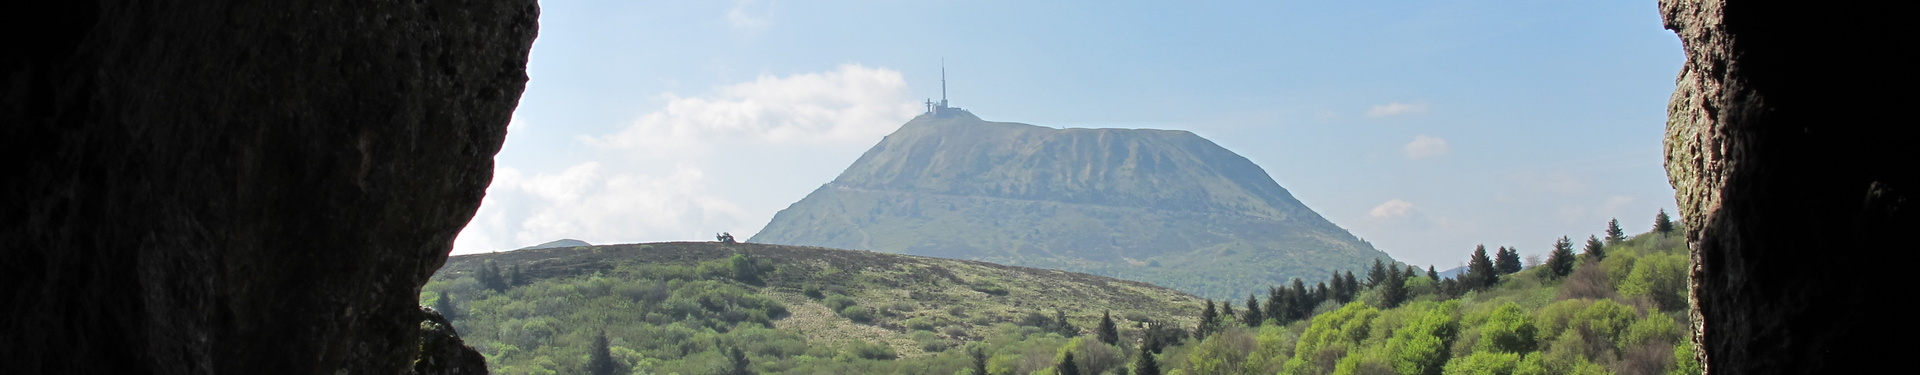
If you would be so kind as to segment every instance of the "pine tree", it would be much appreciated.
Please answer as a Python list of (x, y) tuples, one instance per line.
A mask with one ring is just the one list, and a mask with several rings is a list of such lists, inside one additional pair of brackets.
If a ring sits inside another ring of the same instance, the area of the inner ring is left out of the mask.
[(1055, 318), (1050, 328), (1055, 332), (1065, 337), (1074, 337), (1080, 335), (1077, 327), (1072, 326), (1070, 322), (1065, 318), (1063, 311), (1056, 309), (1055, 314)]
[(1434, 266), (1431, 265), (1427, 268), (1426, 273), (1427, 277), (1432, 281), (1436, 282), (1436, 283), (1440, 281), (1440, 277), (1435, 270)]
[(1605, 260), (1604, 259), (1606, 255), (1605, 246), (1599, 239), (1591, 235), (1583, 251), (1587, 257), (1595, 261)]
[(1516, 248), (1501, 247), (1498, 251), (1495, 261), (1495, 265), (1500, 274), (1509, 274), (1523, 270), (1521, 260)]
[(1101, 321), (1096, 330), (1096, 338), (1102, 343), (1109, 345), (1116, 345), (1119, 339), (1119, 336), (1116, 325), (1111, 318), (1110, 311), (1103, 313)]
[(1218, 313), (1213, 301), (1209, 299), (1206, 303), (1195, 331), (1196, 340), (1202, 340), (1213, 333), (1219, 319)]
[(1608, 224), (1606, 231), (1606, 244), (1610, 245), (1617, 244), (1625, 240), (1624, 231), (1619, 226), (1617, 219), (1611, 219)]
[(1358, 292), (1356, 287), (1358, 284), (1355, 276), (1350, 270), (1345, 273), (1344, 281), (1349, 287), (1346, 294), (1343, 299), (1344, 300), (1343, 304), (1346, 302), (1350, 302), (1357, 296)]
[(1246, 301), (1246, 309), (1243, 315), (1243, 322), (1250, 327), (1258, 327), (1262, 325), (1266, 315), (1260, 310), (1260, 306), (1255, 296), (1250, 294)]
[(511, 268), (510, 274), (510, 279), (508, 285), (513, 286), (517, 286), (529, 284), (521, 272), (520, 265), (515, 263)]
[(1332, 295), (1329, 297), (1340, 304), (1345, 304), (1347, 301), (1345, 297), (1346, 293), (1347, 285), (1341, 275), (1337, 270), (1330, 279)]
[(1467, 277), (1463, 282), (1467, 290), (1479, 290), (1494, 285), (1498, 279), (1498, 274), (1483, 245), (1478, 245), (1472, 255), (1468, 263)]
[(1136, 375), (1161, 375), (1161, 371), (1153, 354), (1148, 347), (1144, 344), (1140, 346), (1138, 354), (1136, 356), (1132, 372)]
[(1575, 258), (1573, 251), (1573, 245), (1568, 237), (1564, 236), (1555, 242), (1554, 249), (1550, 254), (1546, 264), (1551, 276), (1555, 278), (1564, 277), (1570, 274), (1573, 269)]
[(1325, 282), (1316, 283), (1316, 288), (1313, 294), (1312, 303), (1316, 306), (1329, 299), (1331, 294)]
[(1376, 258), (1368, 272), (1368, 277), (1366, 283), (1367, 287), (1371, 288), (1376, 287), (1387, 278), (1386, 272), (1388, 272), (1380, 259)]
[(975, 375), (991, 375), (987, 366), (988, 358), (984, 345), (968, 349), (968, 354), (972, 361), (973, 370)]
[(1060, 361), (1056, 366), (1058, 375), (1080, 375), (1080, 371), (1075, 363), (1073, 354), (1069, 351), (1062, 354)]
[(749, 375), (753, 374), (750, 367), (750, 360), (743, 351), (736, 346), (730, 346), (726, 352), (729, 361), (728, 363), (729, 367), (725, 373), (727, 375)]
[(1286, 312), (1290, 308), (1287, 303), (1283, 289), (1279, 287), (1269, 286), (1268, 291), (1268, 298), (1265, 303), (1265, 311), (1269, 318), (1283, 325), (1288, 322)]
[(1662, 209), (1660, 209), (1655, 218), (1654, 232), (1664, 235), (1670, 234), (1675, 228), (1670, 216)]
[(477, 280), (483, 287), (499, 292), (503, 292), (509, 288), (496, 262), (490, 259), (484, 262), (478, 271)]
[(1220, 309), (1219, 315), (1218, 317), (1219, 321), (1216, 325), (1216, 329), (1223, 329), (1238, 320), (1239, 315), (1232, 308), (1233, 304), (1228, 300), (1223, 300), (1219, 303)]
[(1388, 278), (1378, 289), (1382, 302), (1382, 308), (1393, 308), (1398, 306), (1406, 299), (1407, 295), (1404, 285), (1405, 277), (1403, 273), (1395, 272), (1390, 274)]
[(1293, 278), (1287, 293), (1287, 297), (1290, 301), (1289, 321), (1303, 319), (1307, 318), (1316, 305), (1317, 301), (1309, 301), (1307, 297), (1307, 292), (1303, 282), (1297, 278)]
[(609, 342), (603, 330), (597, 335), (595, 340), (589, 351), (589, 359), (587, 365), (587, 373), (595, 375), (609, 375), (620, 373), (619, 364), (614, 361), (611, 357)]
[(455, 311), (452, 299), (454, 294), (442, 292), (436, 300), (433, 309), (441, 314), (445, 319), (452, 320), (457, 319), (457, 312)]

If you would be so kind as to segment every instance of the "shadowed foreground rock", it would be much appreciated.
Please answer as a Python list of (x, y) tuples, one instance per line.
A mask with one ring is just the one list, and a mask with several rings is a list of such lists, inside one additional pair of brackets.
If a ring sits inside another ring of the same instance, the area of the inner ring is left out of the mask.
[(1916, 329), (1904, 304), (1910, 302), (1920, 223), (1920, 148), (1914, 145), (1920, 126), (1915, 63), (1908, 57), (1920, 41), (1910, 19), (1920, 7), (1912, 2), (1835, 3), (1735, 0), (1661, 0), (1660, 7), (1667, 26), (1681, 37), (1687, 58), (1672, 100), (1666, 141), (1667, 167), (1687, 227), (1696, 265), (1692, 273), (1695, 334), (1708, 371), (1716, 373), (1871, 373), (1906, 366)]
[(445, 260), (452, 239), (479, 205), (511, 113), (524, 87), (527, 54), (536, 33), (538, 8), (532, 0), (456, 2), (53, 2), (64, 9), (5, 13), (5, 27), (19, 39), (0, 55), (0, 149), (6, 156), (7, 175), (0, 186), (0, 374), (205, 374), (391, 374), (426, 368), (448, 373), (484, 373), (480, 357), (417, 307), (417, 289)]

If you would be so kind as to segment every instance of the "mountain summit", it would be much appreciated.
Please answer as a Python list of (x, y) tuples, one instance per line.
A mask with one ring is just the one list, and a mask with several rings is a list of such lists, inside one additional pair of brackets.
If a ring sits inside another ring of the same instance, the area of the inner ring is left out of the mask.
[(1087, 272), (1155, 283), (1214, 298), (1241, 297), (1293, 278), (1323, 279), (1334, 270), (1359, 270), (1385, 255), (1303, 205), (1251, 161), (1187, 131), (1143, 129), (1057, 129), (1017, 123), (983, 121), (969, 112), (943, 105), (915, 118), (877, 144), (834, 180), (778, 214), (750, 242), (831, 247), (965, 259)]

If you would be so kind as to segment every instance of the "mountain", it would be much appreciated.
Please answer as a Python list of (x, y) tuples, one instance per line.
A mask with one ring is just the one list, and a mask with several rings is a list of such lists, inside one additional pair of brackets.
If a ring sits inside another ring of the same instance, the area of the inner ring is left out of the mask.
[(1363, 270), (1376, 258), (1390, 258), (1305, 206), (1251, 161), (1187, 131), (1143, 129), (1057, 129), (1018, 123), (984, 121), (963, 110), (947, 108), (914, 118), (873, 147), (836, 178), (779, 213), (750, 242), (845, 248), (983, 261), (1093, 273), (1165, 285), (1211, 298), (1239, 298), (1296, 277), (1308, 280), (1323, 279), (1334, 270)]
[(525, 247), (518, 250), (557, 248), (575, 247), (584, 246), (591, 246), (591, 244), (580, 240), (570, 239), (561, 239), (536, 245)]
[[(603, 332), (610, 340), (615, 358), (636, 373), (710, 373), (724, 347), (739, 347), (751, 354), (756, 373), (948, 373), (921, 368), (885, 370), (891, 366), (964, 366), (966, 353), (953, 348), (990, 338), (1052, 342), (1092, 334), (1103, 313), (1111, 313), (1123, 338), (1140, 338), (1145, 321), (1172, 323), (1173, 327), (1193, 327), (1202, 309), (1200, 298), (1156, 285), (1078, 273), (960, 260), (824, 248), (743, 243), (683, 242), (535, 249), (451, 257), (422, 290), (421, 303), (449, 315), (453, 326), (483, 355), (493, 373), (581, 372), (591, 343)], [(488, 271), (510, 276), (492, 288), (487, 285)], [(1049, 326), (1058, 311), (1072, 327)], [(1052, 350), (1039, 361), (1051, 365)]]

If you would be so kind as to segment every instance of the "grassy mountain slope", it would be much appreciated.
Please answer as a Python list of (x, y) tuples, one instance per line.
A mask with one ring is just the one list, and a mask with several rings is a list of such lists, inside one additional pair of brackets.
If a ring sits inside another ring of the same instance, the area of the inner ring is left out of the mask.
[[(633, 373), (718, 373), (730, 363), (725, 350), (740, 347), (756, 372), (835, 373), (916, 373), (965, 365), (965, 353), (952, 349), (966, 342), (1013, 335), (1015, 342), (1061, 335), (1041, 332), (1057, 309), (1080, 333), (1089, 331), (1108, 310), (1128, 335), (1137, 335), (1137, 322), (1149, 320), (1192, 325), (1201, 301), (1184, 293), (1143, 283), (1061, 271), (1007, 266), (981, 262), (821, 248), (756, 244), (654, 243), (523, 250), (452, 257), (422, 290), (422, 305), (452, 310), (454, 327), (488, 358), (495, 373), (577, 373), (586, 367), (588, 349), (601, 331), (608, 336), (615, 359)], [(490, 288), (483, 273), (490, 263), (506, 279), (497, 290)]]
[(963, 111), (951, 116), (924, 115), (909, 122), (868, 151), (836, 179), (778, 214), (750, 241), (856, 249), (978, 260), (1026, 266), (1064, 269), (1150, 282), (1213, 297), (1242, 296), (1295, 277), (1320, 278), (1337, 269), (1355, 269), (1387, 256), (1307, 208), (1250, 161), (1189, 132), (1145, 129), (1055, 129), (1023, 124), (983, 121)]

